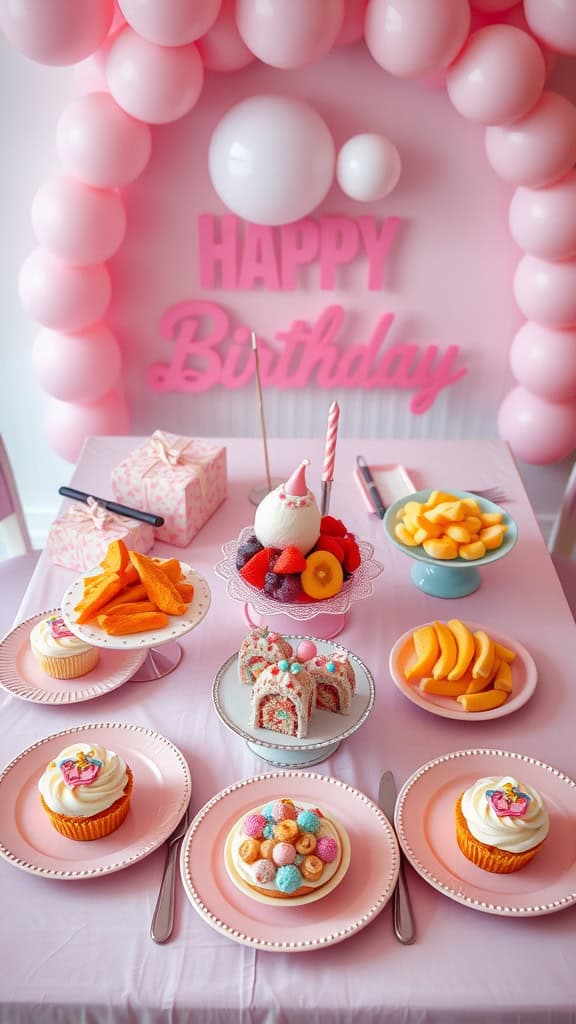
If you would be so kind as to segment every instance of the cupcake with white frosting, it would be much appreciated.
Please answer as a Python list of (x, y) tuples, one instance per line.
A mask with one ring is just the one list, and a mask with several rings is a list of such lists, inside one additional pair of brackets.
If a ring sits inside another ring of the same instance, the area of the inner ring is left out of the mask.
[(95, 743), (77, 742), (63, 749), (47, 766), (38, 783), (41, 805), (56, 830), (68, 838), (83, 841), (102, 838), (116, 830), (124, 821), (128, 813), (133, 785), (133, 775), (131, 770), (119, 755)]
[(549, 816), (542, 797), (536, 790), (510, 776), (480, 778), (459, 797), (456, 806), (456, 835), (459, 848), (468, 859), (485, 870), (497, 873), (511, 873), (524, 867), (542, 847), (549, 831)]
[(91, 671), (99, 661), (100, 654), (98, 649), (71, 633), (62, 617), (56, 613), (36, 623), (30, 634), (30, 645), (32, 651), (42, 668), (49, 676), (60, 679), (69, 679), (82, 676)]

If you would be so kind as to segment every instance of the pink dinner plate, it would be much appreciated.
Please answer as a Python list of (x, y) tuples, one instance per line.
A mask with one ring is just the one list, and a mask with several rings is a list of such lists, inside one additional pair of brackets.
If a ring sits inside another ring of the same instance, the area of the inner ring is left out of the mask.
[[(194, 908), (211, 927), (241, 944), (273, 952), (303, 952), (339, 943), (366, 926), (381, 912), (393, 892), (399, 869), (399, 849), (392, 826), (381, 810), (361, 792), (336, 779), (309, 772), (283, 771), (256, 776), (231, 785), (216, 795), (200, 810), (191, 824), (183, 842), (180, 866), (184, 889)], [(314, 804), (341, 823), (349, 836), (351, 851), (350, 865), (340, 884), (321, 900), (299, 907), (296, 914), (288, 906), (261, 904), (237, 889), (227, 874), (224, 852), (227, 834), (240, 817), (259, 804), (277, 798), (279, 793)]]
[[(561, 772), (529, 756), (492, 749), (460, 750), (423, 764), (402, 786), (396, 803), (395, 822), (400, 845), (412, 866), (431, 886), (451, 899), (473, 909), (496, 915), (526, 917), (553, 913), (576, 903), (576, 783)], [(532, 861), (517, 873), (499, 875), (476, 867), (459, 850), (455, 836), (454, 809), (458, 796), (480, 777), (510, 775), (538, 790), (545, 802), (550, 816), (550, 831), (544, 845)]]
[[(43, 877), (65, 880), (75, 880), (101, 876), (121, 870), (146, 857), (166, 840), (182, 816), (190, 799), (191, 787), (190, 771), (182, 753), (166, 737), (140, 726), (114, 723), (100, 724), (92, 723), (61, 731), (43, 738), (19, 754), (0, 774), (0, 855), (18, 868)], [(86, 737), (119, 754), (133, 770), (134, 787), (128, 816), (118, 830), (105, 838), (91, 842), (77, 842), (61, 836), (53, 827), (40, 805), (37, 787), (39, 778), (47, 764), (66, 746)]]
[(84, 591), (84, 577), (94, 575), (101, 571), (100, 566), (88, 571), (71, 584), (62, 599), (62, 615), (69, 629), (76, 635), (92, 645), (113, 650), (138, 650), (174, 641), (196, 627), (204, 618), (210, 607), (211, 595), (207, 581), (188, 564), (180, 562), (181, 569), (187, 582), (194, 585), (194, 594), (186, 612), (180, 616), (169, 616), (169, 624), (161, 629), (121, 636), (110, 636), (94, 623), (77, 624), (75, 607), (81, 599)]
[(98, 664), (88, 674), (72, 679), (56, 679), (46, 674), (31, 651), (29, 639), (32, 629), (38, 622), (51, 615), (60, 615), (60, 609), (56, 608), (38, 614), (22, 622), (9, 633), (0, 644), (0, 686), (18, 698), (38, 703), (57, 705), (81, 702), (98, 697), (124, 684), (139, 669), (146, 657), (146, 650), (124, 650), (120, 651), (102, 650)]
[(487, 626), (465, 620), (465, 624), (471, 631), (484, 630), (496, 641), (507, 648), (516, 652), (516, 659), (511, 663), (512, 683), (512, 691), (505, 702), (497, 708), (476, 712), (466, 712), (455, 698), (424, 693), (419, 690), (417, 681), (406, 681), (404, 672), (415, 653), (412, 637), (415, 627), (402, 635), (393, 646), (389, 658), (389, 669), (393, 680), (398, 689), (413, 703), (427, 711), (439, 716), (464, 721), (486, 721), (509, 715), (525, 704), (533, 694), (537, 683), (537, 670), (534, 660), (525, 647), (516, 640)]

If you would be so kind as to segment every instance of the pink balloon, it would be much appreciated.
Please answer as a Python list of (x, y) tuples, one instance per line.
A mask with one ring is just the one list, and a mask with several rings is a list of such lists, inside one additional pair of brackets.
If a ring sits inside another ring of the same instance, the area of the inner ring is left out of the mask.
[(464, 44), (470, 27), (470, 10), (467, 0), (370, 0), (366, 13), (365, 32), (367, 46), (375, 61), (391, 74), (409, 77), (425, 76), (447, 67), (455, 58)]
[(368, 0), (345, 0), (345, 6), (343, 22), (334, 44), (336, 47), (352, 45), (360, 41), (364, 36), (364, 28), (366, 12)]
[(114, 0), (40, 0), (0, 0), (0, 27), (12, 45), (27, 57), (42, 64), (55, 65), (71, 65), (87, 57), (99, 47), (108, 33), (114, 15)]
[(67, 402), (94, 402), (109, 392), (119, 381), (121, 369), (121, 353), (117, 339), (105, 325), (99, 324), (81, 333), (63, 333), (45, 329), (41, 330), (36, 337), (32, 348), (31, 365), (42, 388), (55, 398)]
[[(510, 11), (505, 13), (501, 20), (505, 23), (520, 29), (535, 38), (525, 17), (523, 5), (513, 7)], [(545, 73), (547, 82), (557, 62), (557, 54), (553, 52), (550, 48), (544, 45), (540, 40), (536, 39), (543, 55), (545, 63)]]
[(537, 189), (518, 188), (513, 196), (509, 212), (509, 224), (513, 238), (524, 251), (539, 257), (552, 260), (563, 259), (576, 255), (576, 172), (572, 171), (564, 178), (548, 187)]
[(216, 72), (226, 72), (238, 70), (253, 62), (255, 58), (242, 39), (237, 28), (235, 12), (235, 0), (223, 0), (218, 17), (207, 33), (197, 40), (196, 44), (205, 68)]
[(576, 324), (576, 260), (549, 262), (527, 254), (521, 260), (515, 273), (513, 287), (515, 299), (520, 309), (528, 319), (549, 327), (569, 327)]
[(203, 82), (203, 66), (197, 49), (193, 43), (182, 47), (169, 47), (159, 46), (144, 39), (127, 26), (118, 33), (110, 50), (107, 65), (107, 76), (110, 92), (120, 107), (137, 119), (154, 124), (169, 123), (182, 117), (193, 108), (201, 93)]
[(230, 109), (215, 127), (209, 146), (209, 173), (215, 190), (224, 204), (236, 214), (257, 224), (274, 225), (289, 223), (306, 216), (320, 204), (330, 189), (334, 178), (335, 152), (333, 140), (325, 121), (309, 104), (291, 97), (272, 95), (258, 95), (247, 98)]
[(341, 28), (344, 14), (344, 0), (296, 0), (266, 0), (266, 4), (258, 0), (237, 0), (236, 11), (236, 22), (241, 36), (248, 48), (264, 63), (280, 68), (298, 68), (315, 61), (331, 49)]
[(183, 46), (196, 40), (208, 31), (216, 19), (220, 8), (221, 0), (159, 0), (118, 0), (119, 6), (126, 20), (136, 33), (151, 42), (166, 46)]
[(566, 98), (553, 92), (545, 91), (532, 110), (523, 118), (512, 125), (488, 128), (485, 135), (485, 147), (489, 162), (499, 177), (512, 184), (539, 187), (552, 183), (565, 175), (572, 167), (576, 160), (576, 107)]
[(86, 95), (71, 103), (62, 113), (57, 124), (57, 147), (59, 156), (65, 172), (92, 186), (104, 188), (124, 186), (136, 179), (146, 167), (151, 154), (151, 133), (148, 125), (134, 119), (121, 109), (108, 93), (96, 93)]
[(576, 12), (573, 0), (524, 0), (524, 7), (527, 20), (534, 34), (548, 46), (560, 53), (570, 55), (576, 55)]
[(498, 415), (498, 425), (500, 436), (509, 443), (516, 458), (526, 463), (541, 465), (557, 462), (569, 455), (576, 445), (576, 402), (548, 402), (520, 386), (510, 391), (503, 400)]
[(50, 445), (61, 457), (70, 462), (77, 460), (85, 440), (91, 436), (114, 435), (124, 435), (129, 433), (130, 425), (129, 416), (124, 397), (114, 389), (94, 403), (67, 403), (51, 397), (47, 399), (44, 412), (44, 430)]
[(44, 249), (38, 247), (27, 258), (21, 268), (19, 276), (19, 294), (23, 306), (32, 317), (44, 326), (63, 331), (75, 331), (84, 329), (102, 318), (107, 310), (111, 296), (111, 281), (105, 264), (89, 266), (72, 266), (57, 259)]
[(519, 330), (513, 340), (509, 356), (510, 366), (518, 383), (535, 394), (550, 401), (561, 401), (576, 399), (576, 330), (553, 330), (528, 320)]
[(465, 118), (488, 125), (499, 125), (514, 121), (529, 112), (541, 95), (545, 79), (545, 64), (540, 48), (533, 38), (520, 30), (508, 25), (491, 25), (472, 34), (464, 48), (447, 73), (447, 89), (451, 102)]
[(518, 4), (520, 0), (470, 0), (471, 7), (476, 11), (488, 13), (498, 13), (507, 11)]
[(108, 259), (117, 251), (123, 240), (126, 228), (126, 215), (122, 200), (117, 191), (94, 189), (72, 177), (58, 176), (46, 181), (37, 191), (32, 204), (32, 223), (38, 242), (55, 256), (70, 263), (82, 265), (99, 263)]

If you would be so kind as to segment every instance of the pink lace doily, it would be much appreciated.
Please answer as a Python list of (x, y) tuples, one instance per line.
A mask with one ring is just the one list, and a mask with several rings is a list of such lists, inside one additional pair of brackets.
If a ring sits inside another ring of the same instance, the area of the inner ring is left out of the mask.
[(237, 549), (253, 532), (253, 527), (246, 527), (241, 532), (238, 538), (223, 545), (222, 550), (224, 558), (214, 566), (216, 574), (226, 582), (228, 596), (235, 600), (241, 601), (250, 605), (261, 615), (284, 614), (295, 620), (304, 621), (312, 619), (322, 614), (341, 614), (347, 612), (354, 602), (370, 597), (374, 591), (373, 582), (383, 571), (384, 566), (373, 558), (375, 548), (369, 543), (361, 540), (357, 540), (362, 560), (360, 565), (338, 594), (324, 600), (299, 603), (284, 603), (269, 597), (263, 592), (245, 582), (236, 568), (235, 562)]

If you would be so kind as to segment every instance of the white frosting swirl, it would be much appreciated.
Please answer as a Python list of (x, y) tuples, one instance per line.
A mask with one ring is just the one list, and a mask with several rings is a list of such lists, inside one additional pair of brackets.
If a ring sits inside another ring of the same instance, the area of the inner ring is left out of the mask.
[[(65, 747), (46, 768), (38, 783), (38, 788), (46, 804), (52, 811), (71, 817), (89, 817), (105, 810), (121, 797), (128, 781), (125, 762), (116, 754), (96, 744), (81, 742)], [(68, 785), (59, 766), (65, 760), (75, 758), (78, 752), (102, 762), (102, 767), (94, 780), (88, 784), (80, 784), (72, 787)]]
[[(511, 776), (497, 777), (482, 777), (465, 791), (462, 797), (462, 810), (469, 830), (475, 839), (485, 844), (513, 853), (521, 853), (533, 848), (547, 836), (549, 829), (549, 816), (541, 796), (537, 791)], [(525, 812), (520, 815), (498, 815), (486, 791), (493, 790), (502, 791), (508, 784), (519, 790), (529, 798)]]
[(68, 657), (76, 655), (90, 649), (91, 645), (75, 636), (55, 637), (52, 633), (49, 619), (44, 619), (36, 624), (30, 634), (30, 643), (33, 651), (40, 656), (51, 657)]

